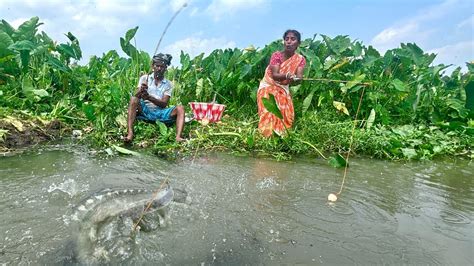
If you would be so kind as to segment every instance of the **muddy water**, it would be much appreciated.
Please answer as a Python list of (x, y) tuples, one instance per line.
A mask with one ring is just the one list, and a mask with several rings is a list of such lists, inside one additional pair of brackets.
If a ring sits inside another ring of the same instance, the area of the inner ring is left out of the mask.
[[(75, 264), (118, 263), (187, 265), (290, 265), (403, 264), (468, 265), (473, 263), (474, 215), (474, 168), (472, 162), (460, 160), (406, 163), (381, 161), (368, 159), (353, 159), (344, 191), (336, 203), (327, 203), (327, 194), (338, 191), (343, 171), (332, 168), (323, 160), (302, 158), (287, 162), (219, 154), (186, 159), (171, 163), (152, 156), (128, 157), (121, 156), (103, 157), (81, 147), (61, 146), (49, 146), (14, 157), (0, 158), (0, 209), (2, 217), (0, 225), (0, 263), (13, 264)], [(147, 219), (155, 222), (148, 231), (131, 232), (135, 221), (123, 214), (100, 220), (94, 219), (99, 211), (113, 213), (114, 209), (137, 199), (152, 198), (152, 192), (138, 192), (138, 188), (156, 190), (164, 180), (168, 180), (176, 190), (175, 199), (158, 215), (151, 214)], [(112, 201), (94, 202), (82, 217), (75, 215), (79, 205), (88, 207), (88, 200), (97, 200), (100, 192), (108, 188), (120, 191), (134, 189), (132, 193), (113, 196), (123, 205), (111, 204)]]

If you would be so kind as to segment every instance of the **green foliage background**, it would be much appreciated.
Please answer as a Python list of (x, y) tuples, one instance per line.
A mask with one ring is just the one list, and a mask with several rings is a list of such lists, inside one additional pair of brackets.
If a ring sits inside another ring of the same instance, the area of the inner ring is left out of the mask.
[[(472, 148), (474, 129), (474, 64), (467, 62), (468, 71), (464, 74), (459, 67), (448, 76), (442, 74), (448, 65), (432, 65), (436, 55), (426, 53), (414, 43), (403, 44), (382, 54), (371, 46), (366, 46), (345, 36), (315, 35), (301, 43), (299, 50), (307, 59), (304, 76), (327, 81), (305, 81), (291, 88), (296, 114), (296, 123), (285, 138), (262, 139), (257, 130), (256, 92), (272, 52), (283, 49), (279, 39), (262, 48), (230, 49), (216, 49), (207, 56), (202, 54), (193, 58), (181, 52), (180, 67), (169, 69), (167, 75), (175, 85), (172, 103), (186, 105), (192, 101), (209, 102), (216, 94), (218, 102), (226, 104), (226, 115), (221, 123), (202, 126), (195, 122), (186, 125), (185, 132), (194, 138), (184, 147), (173, 143), (174, 128), (140, 123), (136, 126), (137, 142), (144, 141), (152, 145), (155, 152), (165, 154), (178, 149), (224, 149), (236, 152), (267, 154), (284, 159), (294, 154), (316, 154), (348, 151), (352, 123), (356, 122), (354, 152), (382, 158), (430, 159), (437, 155), (466, 155), (473, 158)], [(4, 19), (0, 24), (0, 116), (5, 117), (19, 112), (49, 120), (58, 119), (73, 128), (88, 128), (88, 139), (100, 146), (109, 146), (118, 141), (125, 131), (126, 110), (130, 96), (140, 75), (150, 70), (150, 55), (131, 44), (139, 27), (128, 30), (119, 41), (126, 58), (112, 50), (99, 57), (93, 56), (85, 66), (76, 64), (82, 57), (79, 40), (69, 31), (66, 35), (69, 42), (57, 44), (44, 32), (38, 32), (39, 18), (33, 17), (15, 29)], [(364, 91), (358, 120), (354, 121), (361, 92)], [(340, 112), (335, 106), (343, 104), (350, 115)], [(362, 82), (372, 84), (363, 89)]]

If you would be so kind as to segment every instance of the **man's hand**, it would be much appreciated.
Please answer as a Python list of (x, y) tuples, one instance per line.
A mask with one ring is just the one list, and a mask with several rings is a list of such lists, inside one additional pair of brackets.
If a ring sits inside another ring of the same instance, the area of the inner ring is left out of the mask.
[(136, 97), (143, 99), (147, 99), (149, 96), (148, 92), (147, 91), (148, 87), (147, 84), (142, 83), (140, 88), (136, 94)]

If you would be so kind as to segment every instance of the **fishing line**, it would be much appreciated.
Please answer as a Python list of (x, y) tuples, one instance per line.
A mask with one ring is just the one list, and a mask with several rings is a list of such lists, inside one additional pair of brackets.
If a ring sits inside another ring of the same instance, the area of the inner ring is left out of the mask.
[(135, 231), (138, 226), (138, 225), (142, 220), (145, 214), (151, 206), (153, 202), (157, 196), (160, 191), (162, 190), (164, 185), (169, 183), (169, 179), (167, 178), (161, 182), (161, 183), (160, 187), (156, 190), (152, 196), (151, 200), (149, 202), (146, 207), (142, 212), (138, 220), (134, 225), (132, 231), (132, 232), (136, 232)]
[[(140, 216), (140, 217), (136, 223), (134, 224), (132, 232), (134, 232), (139, 224), (143, 218), (143, 217), (148, 210), (151, 206), (158, 194), (162, 189), (165, 184), (168, 184), (169, 180), (167, 177), (161, 184), (160, 187), (156, 190), (151, 199), (147, 205), (147, 206), (143, 211)], [(187, 6), (187, 3), (184, 3), (175, 13), (167, 24), (164, 30), (161, 35), (154, 52), (153, 55), (155, 55), (156, 54), (158, 50), (162, 40), (167, 31), (167, 30), (173, 21), (176, 17), (181, 11), (183, 9)], [(146, 80), (148, 83), (148, 78), (149, 74), (147, 76), (147, 80)]]
[(338, 201), (337, 200), (337, 196), (342, 192), (346, 177), (349, 164), (349, 157), (352, 149), (354, 132), (355, 132), (355, 128), (357, 123), (357, 119), (360, 109), (363, 97), (365, 91), (365, 87), (363, 87), (359, 101), (358, 107), (356, 113), (352, 129), (350, 141), (349, 149), (346, 156), (344, 174), (343, 173), (343, 178), (340, 189), (336, 194), (332, 193), (328, 195), (328, 200), (332, 202)]

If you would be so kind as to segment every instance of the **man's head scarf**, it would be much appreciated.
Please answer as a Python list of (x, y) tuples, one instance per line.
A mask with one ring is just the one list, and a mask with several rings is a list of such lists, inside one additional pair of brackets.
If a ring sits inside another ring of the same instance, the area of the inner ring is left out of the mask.
[(152, 59), (153, 63), (157, 62), (161, 62), (167, 65), (168, 67), (171, 63), (172, 57), (170, 54), (166, 54), (161, 53), (154, 55)]

